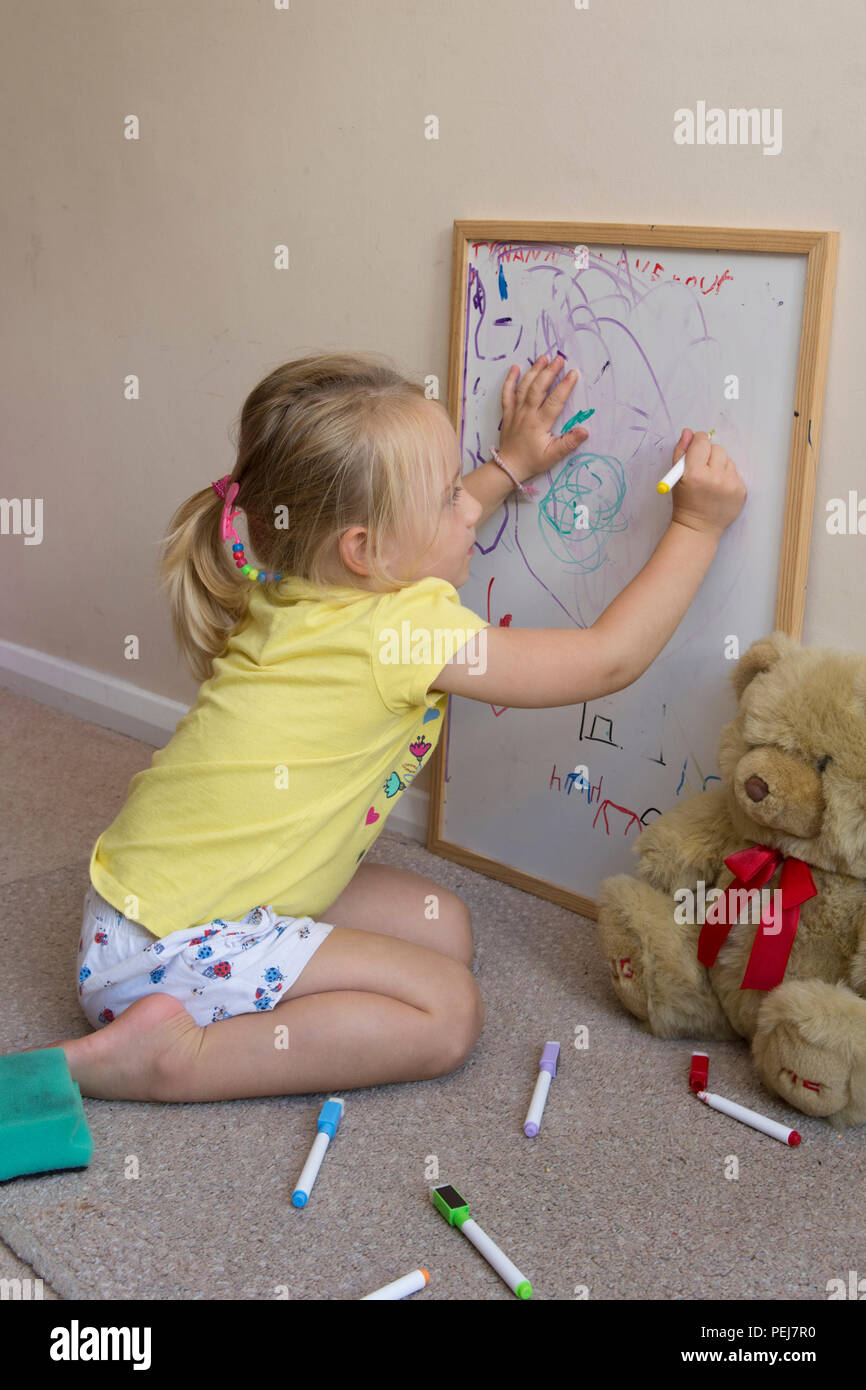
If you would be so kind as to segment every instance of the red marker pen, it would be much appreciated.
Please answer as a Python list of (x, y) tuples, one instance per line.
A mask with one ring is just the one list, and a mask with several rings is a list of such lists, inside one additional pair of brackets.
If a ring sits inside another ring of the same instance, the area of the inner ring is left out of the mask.
[(702, 1053), (692, 1053), (689, 1081), (690, 1087), (695, 1093), (706, 1090), (708, 1082), (708, 1067), (709, 1063), (708, 1054)]

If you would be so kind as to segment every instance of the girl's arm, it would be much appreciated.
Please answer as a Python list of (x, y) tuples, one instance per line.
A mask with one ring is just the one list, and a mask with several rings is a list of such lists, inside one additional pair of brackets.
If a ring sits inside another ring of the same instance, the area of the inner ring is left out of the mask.
[[(480, 528), (514, 490), (514, 485), (506, 472), (495, 463), (489, 460), (462, 477), (462, 485), (467, 492), (482, 505), (483, 511), (476, 524), (476, 528)], [(530, 475), (513, 465), (510, 459), (503, 455), (503, 460), (520, 483), (526, 483)]]

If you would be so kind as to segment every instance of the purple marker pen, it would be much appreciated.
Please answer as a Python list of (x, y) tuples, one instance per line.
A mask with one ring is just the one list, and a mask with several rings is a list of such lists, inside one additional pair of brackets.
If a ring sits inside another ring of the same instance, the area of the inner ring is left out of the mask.
[(539, 1130), (551, 1080), (556, 1074), (556, 1068), (560, 1047), (560, 1043), (547, 1041), (539, 1065), (539, 1073), (531, 1102), (524, 1125), (524, 1133), (529, 1137), (535, 1137)]

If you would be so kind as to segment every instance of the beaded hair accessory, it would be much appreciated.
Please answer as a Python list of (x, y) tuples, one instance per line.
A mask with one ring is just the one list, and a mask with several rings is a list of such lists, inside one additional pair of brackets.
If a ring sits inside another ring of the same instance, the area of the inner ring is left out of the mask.
[(239, 484), (231, 481), (231, 474), (211, 483), (223, 503), (220, 531), (223, 540), (233, 537), (235, 542), (232, 546), (233, 556), (238, 569), (252, 581), (265, 582), (282, 580), (283, 576), (281, 572), (271, 572), (254, 568), (245, 559), (243, 545), (232, 523), (234, 518), (240, 514), (241, 508), (231, 511), (231, 505), (239, 491)]

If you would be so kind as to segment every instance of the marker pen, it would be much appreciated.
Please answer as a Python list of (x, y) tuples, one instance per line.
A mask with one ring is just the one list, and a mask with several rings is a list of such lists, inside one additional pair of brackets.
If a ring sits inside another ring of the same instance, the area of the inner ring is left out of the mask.
[(692, 1053), (689, 1081), (690, 1087), (696, 1094), (705, 1090), (708, 1082), (708, 1067), (709, 1061), (708, 1054), (702, 1053)]
[(698, 1098), (712, 1108), (730, 1116), (792, 1147), (798, 1146), (801, 1142), (801, 1135), (796, 1131), (716, 1094), (702, 1090), (697, 1092)]
[(424, 1288), (429, 1281), (429, 1273), (424, 1269), (418, 1269), (412, 1272), (364, 1297), (361, 1301), (378, 1300), (400, 1300)]
[(548, 1041), (544, 1048), (539, 1065), (539, 1072), (524, 1126), (524, 1133), (529, 1137), (535, 1137), (539, 1130), (551, 1080), (556, 1074), (556, 1066), (560, 1048), (560, 1043)]
[(532, 1297), (532, 1286), (520, 1271), (470, 1216), (468, 1203), (451, 1184), (429, 1189), (433, 1204), (452, 1226), (456, 1225), (473, 1244), (519, 1298), (525, 1300)]
[(292, 1204), (298, 1208), (305, 1207), (318, 1173), (330, 1140), (335, 1134), (343, 1112), (344, 1102), (340, 1097), (330, 1097), (322, 1106), (317, 1123), (317, 1134), (292, 1196)]
[[(669, 492), (676, 483), (680, 481), (684, 473), (685, 459), (685, 452), (681, 457), (664, 476), (662, 480), (657, 484), (657, 492), (660, 494), (665, 494)], [(709, 432), (709, 439), (715, 432), (715, 428)]]
[(685, 464), (685, 453), (664, 476), (657, 485), (657, 492), (660, 494), (667, 494), (672, 488), (683, 476)]

